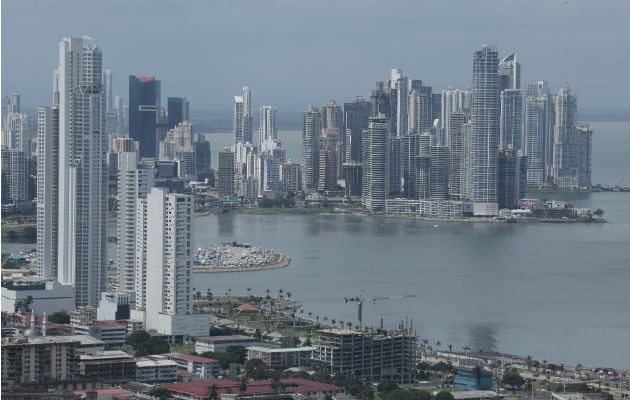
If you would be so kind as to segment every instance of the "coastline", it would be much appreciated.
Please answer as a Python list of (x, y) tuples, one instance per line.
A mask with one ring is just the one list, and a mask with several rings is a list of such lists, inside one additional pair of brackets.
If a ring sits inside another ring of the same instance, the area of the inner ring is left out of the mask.
[(234, 272), (240, 272), (257, 271), (284, 268), (290, 265), (291, 258), (283, 253), (277, 253), (280, 255), (280, 259), (276, 262), (271, 264), (239, 267), (241, 266), (223, 266), (219, 267), (209, 266), (193, 266), (193, 273), (211, 273)]

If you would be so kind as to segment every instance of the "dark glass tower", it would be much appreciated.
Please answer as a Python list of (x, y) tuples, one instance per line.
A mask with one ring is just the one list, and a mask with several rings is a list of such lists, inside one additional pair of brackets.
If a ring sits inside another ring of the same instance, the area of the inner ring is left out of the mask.
[(177, 97), (168, 97), (167, 103), (168, 111), (168, 129), (172, 129), (180, 123), (184, 121), (189, 121), (189, 107), (187, 98)]
[(129, 136), (133, 139), (139, 142), (139, 154), (141, 158), (155, 158), (157, 155), (157, 148), (159, 140), (157, 133), (157, 129), (160, 118), (160, 81), (153, 77), (137, 76), (129, 75)]

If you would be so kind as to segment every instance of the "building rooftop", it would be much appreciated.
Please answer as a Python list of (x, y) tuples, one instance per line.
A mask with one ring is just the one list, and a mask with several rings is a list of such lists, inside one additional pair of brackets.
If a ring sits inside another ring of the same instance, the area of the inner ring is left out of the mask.
[(226, 335), (224, 336), (208, 336), (196, 337), (195, 340), (196, 342), (213, 343), (219, 343), (240, 342), (247, 342), (258, 341), (258, 339), (249, 336), (239, 335)]
[[(160, 385), (165, 388), (173, 392), (185, 394), (192, 397), (199, 398), (208, 398), (211, 386), (216, 385), (218, 394), (223, 394), (229, 391), (244, 395), (261, 395), (274, 394), (271, 380), (257, 380), (248, 382), (246, 391), (242, 392), (238, 389), (241, 382), (227, 379), (220, 380), (210, 380), (190, 382), (182, 382)], [(340, 392), (342, 388), (335, 385), (317, 382), (305, 379), (295, 378), (284, 378), (279, 380), (286, 386), (285, 393), (299, 393), (304, 394), (320, 392)]]
[(134, 358), (133, 356), (121, 350), (112, 350), (110, 351), (106, 351), (98, 352), (94, 354), (88, 354), (80, 355), (80, 359), (83, 361), (87, 361), (102, 360), (123, 358), (133, 360)]
[(44, 344), (79, 342), (81, 346), (92, 345), (100, 345), (104, 346), (105, 342), (99, 339), (86, 335), (63, 335), (61, 336), (41, 336), (29, 337), (27, 341), (25, 337), (17, 337), (12, 339), (14, 343), (6, 342), (3, 338), (2, 344), (4, 345), (25, 343), (34, 344)]
[(177, 367), (177, 363), (175, 361), (169, 360), (158, 360), (142, 359), (137, 361), (136, 362), (136, 366), (140, 368), (145, 367), (171, 366)]
[(493, 391), (483, 390), (469, 390), (471, 391), (450, 392), (456, 400), (468, 400), (484, 398), (497, 398), (497, 393)]
[(173, 359), (179, 359), (192, 362), (205, 363), (217, 363), (220, 361), (213, 359), (199, 356), (187, 354), (177, 353), (167, 353), (169, 354), (165, 354)]
[(270, 348), (258, 346), (247, 347), (247, 350), (256, 351), (266, 353), (284, 353), (295, 352), (310, 351), (314, 351), (316, 347), (305, 347), (283, 348)]

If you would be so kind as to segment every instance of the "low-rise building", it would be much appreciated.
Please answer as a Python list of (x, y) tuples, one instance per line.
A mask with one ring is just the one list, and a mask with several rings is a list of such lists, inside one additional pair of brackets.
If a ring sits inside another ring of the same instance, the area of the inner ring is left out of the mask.
[(178, 377), (178, 366), (176, 362), (160, 356), (151, 356), (151, 358), (143, 358), (136, 361), (136, 381), (144, 383), (155, 384), (171, 382), (177, 381)]
[(492, 372), (484, 370), (483, 368), (458, 368), (456, 378), (455, 376), (454, 383), (455, 387), (470, 390), (486, 390), (491, 389), (493, 384), (492, 379)]
[(97, 311), (96, 307), (88, 306), (81, 306), (69, 312), (70, 320), (70, 325), (83, 325), (83, 326), (91, 324), (96, 321), (97, 317)]
[(127, 329), (126, 324), (118, 321), (97, 321), (89, 325), (79, 325), (73, 326), (73, 333), (79, 335), (88, 335), (104, 341), (107, 347), (121, 346), (126, 343), (126, 333)]
[(74, 295), (74, 288), (70, 285), (63, 285), (58, 282), (35, 277), (24, 277), (10, 282), (3, 281), (1, 291), (1, 311), (6, 312), (13, 313), (20, 301), (24, 301), (30, 296), (33, 301), (29, 308), (39, 313), (46, 313), (51, 314), (55, 312), (71, 310), (75, 308)]
[(279, 348), (269, 348), (257, 346), (252, 346), (247, 348), (248, 352), (247, 356), (248, 360), (255, 359), (261, 359), (269, 367), (275, 369), (285, 369), (295, 367), (302, 367), (310, 365), (310, 360), (311, 360), (314, 347)]
[(247, 347), (260, 345), (260, 341), (252, 337), (241, 335), (228, 335), (224, 336), (204, 336), (195, 338), (195, 351), (200, 354), (204, 352), (224, 352), (229, 346), (242, 346)]
[(1, 374), (3, 387), (11, 387), (16, 384), (46, 381), (68, 380), (74, 377), (77, 372), (78, 349), (81, 344), (78, 340), (66, 337), (47, 336), (49, 337), (23, 337), (3, 338), (1, 347), (2, 351), (2, 363)]
[(136, 379), (136, 362), (134, 357), (123, 351), (117, 349), (112, 351), (104, 351), (93, 354), (84, 354), (79, 356), (79, 372), (81, 375), (103, 380), (105, 382), (114, 385), (119, 385)]
[(240, 381), (227, 379), (199, 381), (195, 382), (181, 382), (162, 385), (161, 387), (170, 391), (173, 397), (185, 400), (210, 400), (213, 385), (217, 393), (222, 399), (226, 399), (235, 396), (241, 399), (270, 399), (297, 398), (300, 396), (306, 396), (314, 398), (323, 398), (326, 396), (333, 396), (343, 392), (343, 388), (335, 385), (312, 381), (307, 379), (291, 378), (283, 378), (279, 380), (282, 385), (282, 394), (272, 387), (273, 380), (266, 380), (248, 381), (245, 390), (240, 390)]
[(187, 354), (175, 353), (170, 353), (165, 355), (169, 359), (177, 363), (180, 369), (185, 369), (187, 372), (195, 374), (201, 380), (216, 379), (220, 376), (221, 363), (217, 360), (204, 357)]

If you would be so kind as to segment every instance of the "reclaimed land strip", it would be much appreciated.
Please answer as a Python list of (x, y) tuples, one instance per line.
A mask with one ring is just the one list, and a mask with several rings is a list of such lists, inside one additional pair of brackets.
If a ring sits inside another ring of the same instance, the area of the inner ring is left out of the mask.
[(240, 272), (255, 271), (273, 269), (282, 268), (286, 267), (290, 264), (291, 258), (283, 253), (277, 253), (279, 257), (278, 261), (268, 264), (261, 265), (241, 266), (227, 265), (221, 266), (204, 266), (200, 265), (192, 267), (195, 273), (208, 273), (231, 272)]

